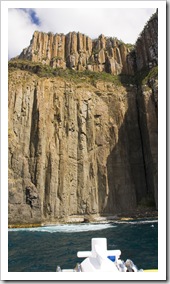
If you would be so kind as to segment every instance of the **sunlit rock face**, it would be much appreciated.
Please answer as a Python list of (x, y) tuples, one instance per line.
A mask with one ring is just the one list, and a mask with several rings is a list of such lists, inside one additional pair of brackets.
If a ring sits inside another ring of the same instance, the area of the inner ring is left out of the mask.
[(143, 68), (150, 67), (150, 68), (158, 64), (158, 12), (156, 12), (146, 24), (138, 39), (133, 49), (129, 45), (122, 42), (116, 38), (106, 37), (102, 34), (97, 38), (93, 40), (89, 37), (81, 33), (71, 32), (66, 35), (60, 34), (47, 33), (35, 31), (31, 41), (29, 47), (25, 48), (19, 56), (20, 59), (27, 59), (36, 62), (41, 62), (54, 68), (58, 67), (64, 69), (68, 67), (69, 68), (80, 71), (87, 70), (98, 72), (104, 71), (114, 75), (123, 74), (134, 75), (136, 71), (142, 70)]
[(105, 71), (112, 74), (119, 74), (123, 72), (128, 73), (133, 72), (133, 65), (129, 69), (127, 65), (126, 58), (127, 54), (129, 54), (130, 50), (126, 45), (115, 38), (110, 38), (100, 35), (97, 40), (93, 40), (89, 37), (81, 33), (71, 32), (66, 35), (62, 34), (58, 34), (46, 33), (35, 31), (29, 47), (23, 50), (19, 57), (21, 59), (26, 59), (30, 60), (34, 62), (41, 62), (56, 68), (56, 67), (65, 69), (67, 67), (72, 69), (81, 71), (86, 70), (94, 71), (99, 72)]

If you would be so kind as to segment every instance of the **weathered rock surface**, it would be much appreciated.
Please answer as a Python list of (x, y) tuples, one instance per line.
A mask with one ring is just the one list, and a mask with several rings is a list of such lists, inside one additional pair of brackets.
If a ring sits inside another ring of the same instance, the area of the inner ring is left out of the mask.
[(148, 196), (154, 197), (155, 203), (158, 209), (158, 109), (157, 111), (158, 103), (158, 79), (153, 79), (149, 80), (147, 85), (142, 86), (139, 88), (138, 99), (138, 107), (139, 113), (140, 125), (142, 136), (141, 136), (143, 148), (143, 155), (145, 168), (147, 187), (147, 192)]
[(65, 69), (67, 67), (78, 71), (88, 70), (98, 72), (104, 71), (114, 75), (121, 74), (134, 75), (136, 71), (146, 68), (150, 68), (158, 64), (158, 10), (150, 19), (141, 33), (133, 49), (129, 48), (129, 44), (125, 44), (117, 39), (118, 38), (106, 37), (101, 34), (97, 39), (93, 40), (89, 37), (81, 33), (71, 32), (66, 35), (60, 34), (46, 33), (35, 31), (29, 47), (25, 48), (19, 56), (20, 59), (27, 59), (36, 62), (41, 62), (55, 68), (57, 67)]
[[(99, 72), (105, 71), (112, 74), (119, 74), (125, 71), (130, 72), (127, 66), (126, 57), (130, 50), (126, 45), (115, 38), (109, 38), (102, 35), (99, 36), (98, 39), (94, 40), (83, 34), (74, 32), (71, 32), (66, 35), (62, 34), (58, 34), (46, 33), (35, 31), (29, 47), (23, 50), (19, 57), (21, 59), (26, 59), (30, 60), (34, 62), (41, 62), (48, 65), (65, 69), (67, 67), (72, 69), (81, 71), (86, 70), (94, 71)], [(130, 70), (133, 72), (132, 67)]]
[[(63, 80), (59, 78), (48, 79), (40, 78), (25, 71), (14, 71), (9, 73), (9, 222), (30, 222), (35, 223), (45, 221), (53, 221), (71, 216), (89, 214), (115, 214), (119, 212), (132, 210), (147, 194), (148, 189), (143, 154), (143, 147), (147, 149), (146, 158), (151, 145), (155, 139), (153, 133), (156, 129), (154, 107), (152, 101), (148, 102), (150, 95), (150, 91), (146, 94), (145, 105), (147, 113), (153, 112), (147, 121), (148, 125), (145, 130), (144, 136), (152, 135), (145, 146), (141, 138), (141, 130), (139, 124), (139, 118), (137, 102), (138, 95), (136, 86), (127, 87), (115, 86), (110, 83), (99, 82), (94, 86), (85, 84), (80, 86)], [(156, 143), (154, 148), (150, 154), (150, 158), (154, 156), (156, 149)], [(148, 174), (150, 180), (150, 172), (150, 168)], [(152, 191), (156, 188), (152, 185)], [(152, 130), (150, 135), (148, 129)], [(150, 162), (148, 157), (148, 166)]]
[[(9, 162), (10, 174), (9, 179), (11, 183), (9, 200), (10, 204), (9, 216), (13, 217), (13, 212), (22, 207), (25, 221), (32, 218), (33, 222), (39, 221), (38, 215), (43, 219), (52, 220), (78, 214), (90, 214), (106, 212), (116, 212), (118, 208), (128, 208), (130, 204), (136, 205), (136, 196), (133, 178), (129, 167), (125, 167), (125, 163), (129, 164), (128, 146), (121, 141), (122, 147), (119, 146), (119, 133), (124, 124), (124, 120), (128, 110), (128, 99), (136, 110), (136, 88), (131, 88), (129, 97), (125, 88), (121, 87), (117, 89), (113, 85), (98, 84), (97, 88), (90, 86), (78, 86), (65, 82), (61, 79), (41, 79), (31, 76), (26, 72), (18, 71), (10, 73), (9, 100), (10, 104), (9, 109), (9, 140), (10, 144), (9, 153)], [(129, 120), (121, 138), (125, 139), (130, 135), (129, 128), (133, 121), (137, 120), (135, 111), (129, 115)], [(136, 124), (135, 136), (139, 144), (137, 148), (141, 149), (138, 127)], [(141, 161), (142, 153), (137, 150), (137, 160)], [(143, 164), (140, 168), (143, 172)], [(17, 194), (13, 194), (16, 190)]]
[[(96, 216), (121, 214), (134, 211), (139, 204), (149, 199), (157, 206), (158, 202), (157, 190), (157, 116), (158, 94), (158, 82), (156, 77), (150, 78), (144, 83), (118, 85), (100, 80), (92, 84), (85, 82), (74, 82), (60, 77), (48, 78), (41, 78), (34, 74), (24, 70), (10, 69), (9, 74), (9, 115), (8, 131), (9, 143), (9, 224), (36, 224), (63, 221), (91, 219)], [(142, 44), (137, 40), (136, 49), (129, 53), (126, 46), (110, 38), (106, 38), (102, 35), (96, 40), (92, 40), (88, 37), (79, 33), (60, 34), (56, 35), (35, 32), (30, 45), (19, 57), (25, 59), (64, 68), (68, 67), (77, 70), (105, 71), (114, 74), (133, 74), (135, 69), (139, 71), (146, 67), (151, 67), (158, 62), (155, 59), (157, 55), (156, 35), (154, 31), (156, 27), (157, 15), (151, 19), (141, 35)]]
[(145, 68), (151, 68), (158, 65), (158, 9), (157, 11), (150, 19), (145, 26), (145, 27), (138, 38), (135, 46), (136, 58), (137, 71), (141, 70)]

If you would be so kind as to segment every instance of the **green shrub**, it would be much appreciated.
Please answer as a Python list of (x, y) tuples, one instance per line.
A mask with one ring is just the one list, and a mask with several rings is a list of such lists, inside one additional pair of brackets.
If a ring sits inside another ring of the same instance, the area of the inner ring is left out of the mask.
[(58, 68), (52, 68), (51, 66), (47, 65), (43, 65), (42, 63), (38, 62), (32, 62), (27, 60), (23, 60), (17, 59), (18, 60), (13, 60), (9, 61), (8, 65), (10, 71), (17, 69), (26, 70), (35, 74), (39, 76), (40, 77), (54, 77), (58, 76), (74, 82), (76, 83), (85, 82), (93, 84), (98, 80), (102, 80), (107, 82), (111, 82), (117, 85), (121, 85), (122, 77), (118, 75), (114, 75), (104, 72), (95, 72), (87, 70), (81, 71), (76, 71), (68, 68), (64, 69)]
[(135, 78), (138, 84), (143, 85), (147, 84), (148, 82), (151, 78), (155, 78), (155, 80), (158, 76), (158, 66), (156, 66), (151, 69), (145, 69), (140, 71), (136, 74)]

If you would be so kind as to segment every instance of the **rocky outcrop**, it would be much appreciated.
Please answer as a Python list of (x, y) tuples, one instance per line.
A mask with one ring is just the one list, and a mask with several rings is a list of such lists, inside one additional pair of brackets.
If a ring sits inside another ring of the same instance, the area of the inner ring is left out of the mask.
[(26, 59), (35, 62), (41, 62), (54, 68), (63, 68), (61, 69), (69, 68), (80, 71), (87, 70), (98, 72), (104, 71), (111, 74), (116, 75), (120, 74), (133, 75), (137, 72), (145, 68), (151, 68), (158, 64), (158, 10), (150, 19), (141, 33), (134, 47), (129, 47), (129, 44), (126, 44), (113, 37), (106, 37), (101, 34), (98, 38), (93, 40), (89, 37), (81, 33), (71, 32), (66, 35), (62, 34), (45, 33), (36, 31), (34, 33), (31, 41), (29, 47), (25, 48), (19, 56), (19, 59)]
[(131, 69), (127, 67), (126, 57), (130, 50), (126, 46), (126, 45), (115, 38), (109, 38), (102, 35), (99, 36), (98, 39), (94, 40), (83, 34), (74, 32), (71, 32), (66, 35), (62, 34), (58, 34), (46, 33), (35, 31), (29, 47), (23, 50), (19, 57), (21, 59), (26, 59), (30, 60), (34, 62), (41, 62), (44, 64), (50, 65), (54, 68), (58, 67), (64, 69), (67, 67), (72, 69), (81, 71), (86, 70), (94, 71), (99, 72), (105, 71), (112, 74), (119, 74), (123, 72), (133, 72), (132, 67)]
[[(8, 126), (9, 158), (9, 224), (37, 224), (76, 220), (92, 220), (97, 216), (105, 216), (126, 213), (134, 211), (138, 205), (150, 202), (157, 207), (158, 203), (157, 189), (157, 121), (158, 87), (157, 75), (149, 75), (143, 80), (139, 78), (135, 83), (124, 83), (118, 84), (97, 79), (92, 83), (87, 80), (73, 81), (66, 77), (40, 77), (26, 70), (17, 69), (13, 66), (9, 71), (9, 109), (8, 113), (9, 121)], [(145, 47), (137, 41), (136, 48), (129, 53), (126, 46), (111, 38), (106, 38), (102, 35), (95, 41), (82, 34), (78, 33), (70, 33), (66, 35), (57, 35), (35, 32), (30, 45), (20, 56), (21, 58), (63, 68), (69, 68), (80, 70), (104, 71), (114, 74), (133, 74), (134, 70), (140, 71), (139, 76), (144, 67), (151, 68), (155, 61), (156, 52), (149, 52), (152, 41), (148, 41), (149, 32), (156, 39), (152, 29), (156, 28), (155, 24), (149, 22), (141, 36)], [(156, 16), (150, 20), (155, 22)]]
[(136, 58), (137, 71), (139, 71), (145, 68), (151, 68), (158, 65), (158, 9), (157, 11), (150, 19), (145, 26), (145, 27), (138, 38), (135, 46)]

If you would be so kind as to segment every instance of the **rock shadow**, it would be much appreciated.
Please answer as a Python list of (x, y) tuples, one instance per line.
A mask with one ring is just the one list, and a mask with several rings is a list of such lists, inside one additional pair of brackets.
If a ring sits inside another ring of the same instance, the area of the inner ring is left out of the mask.
[[(153, 140), (157, 138), (157, 118), (156, 109), (152, 95), (149, 96), (147, 105), (151, 105), (148, 109), (145, 102), (144, 94), (141, 92), (141, 88), (134, 85), (123, 85), (126, 86), (127, 93), (128, 109), (126, 113), (122, 124), (118, 131), (118, 140), (115, 146), (114, 146), (107, 159), (107, 176), (108, 192), (106, 196), (105, 196), (99, 192), (99, 203), (101, 207), (100, 209), (105, 215), (126, 214), (131, 213), (136, 210), (138, 205), (141, 204), (148, 206), (157, 207), (157, 141)], [(97, 179), (101, 182), (101, 178)], [(99, 171), (98, 176), (101, 175)]]

